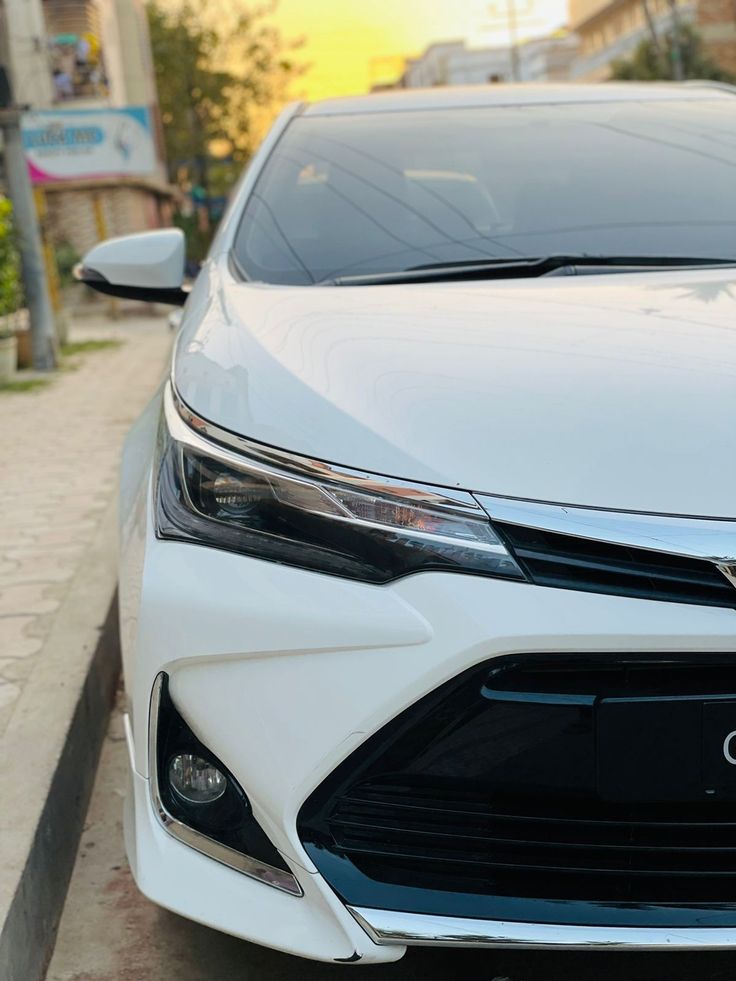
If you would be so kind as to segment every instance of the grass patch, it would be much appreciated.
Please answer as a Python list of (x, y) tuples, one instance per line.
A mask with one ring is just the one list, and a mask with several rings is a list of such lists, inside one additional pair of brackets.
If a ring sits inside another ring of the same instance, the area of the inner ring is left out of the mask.
[(66, 343), (61, 346), (61, 352), (62, 356), (67, 357), (85, 353), (118, 348), (122, 346), (124, 342), (118, 339), (101, 339), (97, 340), (92, 340)]
[(30, 379), (22, 379), (0, 384), (0, 394), (7, 393), (24, 393), (40, 389), (50, 385), (51, 378), (32, 378)]
[(19, 394), (38, 390), (47, 387), (58, 373), (65, 372), (76, 372), (85, 362), (78, 360), (73, 360), (76, 356), (101, 350), (114, 349), (121, 347), (125, 342), (119, 339), (110, 338), (73, 342), (61, 345), (59, 364), (56, 372), (46, 377), (16, 378), (11, 381), (0, 384), (0, 394)]

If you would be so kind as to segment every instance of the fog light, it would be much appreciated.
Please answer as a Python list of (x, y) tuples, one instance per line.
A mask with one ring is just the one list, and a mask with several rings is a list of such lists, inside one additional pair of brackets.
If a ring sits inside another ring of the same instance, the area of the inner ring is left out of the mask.
[(196, 755), (190, 754), (177, 754), (171, 758), (168, 770), (169, 783), (176, 794), (188, 802), (196, 804), (208, 804), (216, 801), (223, 796), (227, 787), (227, 780), (223, 773), (210, 762)]

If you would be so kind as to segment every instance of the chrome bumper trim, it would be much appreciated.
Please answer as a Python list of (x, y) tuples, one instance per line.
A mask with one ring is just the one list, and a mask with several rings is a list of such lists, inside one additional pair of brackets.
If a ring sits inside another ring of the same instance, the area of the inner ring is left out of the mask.
[(427, 945), (451, 947), (477, 946), (482, 947), (556, 949), (587, 949), (596, 948), (657, 950), (722, 949), (736, 947), (736, 928), (702, 927), (641, 928), (542, 924), (486, 920), (351, 907), (347, 906), (349, 912), (377, 945)]

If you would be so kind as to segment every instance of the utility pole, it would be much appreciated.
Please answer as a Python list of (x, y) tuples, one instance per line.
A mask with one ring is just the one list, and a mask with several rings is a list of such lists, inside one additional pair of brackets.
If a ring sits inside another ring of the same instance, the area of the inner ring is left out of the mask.
[(520, 71), (518, 45), (518, 27), (515, 0), (507, 0), (511, 68), (512, 78), (514, 82), (520, 82)]
[(682, 35), (679, 11), (677, 7), (677, 0), (668, 0), (672, 19), (671, 46), (672, 78), (677, 81), (684, 81), (685, 74), (683, 61), (682, 44)]
[(533, 0), (525, 0), (520, 11), (517, 5), (517, 0), (496, 0), (486, 8), (495, 23), (490, 23), (486, 28), (495, 31), (505, 27), (508, 33), (508, 43), (511, 80), (515, 82), (522, 81), (522, 68), (519, 47), (519, 25), (520, 19), (526, 27), (536, 22), (529, 17), (533, 12)]
[(10, 50), (11, 46), (9, 26), (4, 1), (0, 0), (0, 73), (4, 71), (6, 79), (7, 106), (0, 105), (0, 131), (3, 135), (3, 144), (6, 180), (10, 199), (13, 207), (14, 225), (16, 229), (24, 291), (30, 319), (33, 365), (38, 370), (52, 370), (56, 364), (56, 343), (53, 312), (46, 278), (42, 243), (33, 193), (22, 143), (20, 107), (15, 104), (13, 96)]
[(664, 66), (662, 48), (651, 11), (649, 4), (649, 0), (641, 0), (644, 14), (648, 27), (657, 60)]

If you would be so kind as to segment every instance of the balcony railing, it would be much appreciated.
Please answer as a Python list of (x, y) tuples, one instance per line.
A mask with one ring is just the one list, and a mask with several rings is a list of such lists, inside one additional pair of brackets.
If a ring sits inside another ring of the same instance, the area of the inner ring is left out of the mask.
[(108, 94), (108, 85), (101, 39), (99, 11), (95, 0), (44, 0), (43, 7), (46, 25), (48, 50), (53, 77), (56, 102), (78, 99), (106, 98)]
[(55, 100), (59, 102), (83, 98), (106, 98), (108, 94), (108, 85), (101, 48), (94, 35), (87, 33), (81, 35), (71, 34), (57, 35), (49, 39), (49, 51), (53, 76)]

